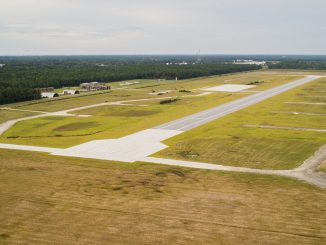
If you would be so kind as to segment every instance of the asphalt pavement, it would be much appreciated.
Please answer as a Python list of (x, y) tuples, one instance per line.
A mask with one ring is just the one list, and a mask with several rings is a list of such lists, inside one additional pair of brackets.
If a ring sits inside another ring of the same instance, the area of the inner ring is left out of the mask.
[(308, 76), (306, 77), (274, 88), (268, 90), (256, 93), (234, 101), (224, 104), (215, 107), (207, 110), (202, 111), (198, 113), (187, 116), (177, 120), (154, 127), (156, 129), (176, 130), (181, 131), (186, 131), (202, 125), (215, 120), (224, 116), (240, 110), (260, 102), (269, 98), (287, 91), (317, 79), (321, 76)]

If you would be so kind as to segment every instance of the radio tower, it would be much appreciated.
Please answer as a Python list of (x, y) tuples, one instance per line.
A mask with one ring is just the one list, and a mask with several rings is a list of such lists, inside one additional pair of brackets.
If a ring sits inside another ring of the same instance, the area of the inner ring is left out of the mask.
[(199, 64), (201, 63), (201, 53), (200, 49), (199, 49), (196, 54), (196, 63)]

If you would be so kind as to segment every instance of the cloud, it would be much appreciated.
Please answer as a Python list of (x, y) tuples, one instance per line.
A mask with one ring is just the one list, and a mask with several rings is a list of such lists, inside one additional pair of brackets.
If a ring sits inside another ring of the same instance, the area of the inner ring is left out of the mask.
[(326, 29), (323, 15), (326, 8), (326, 2), (321, 0), (313, 0), (309, 1), (301, 0), (276, 0), (272, 1), (264, 0), (177, 0), (136, 0), (68, 0), (0, 0), (0, 54), (30, 53), (43, 54), (73, 54), (148, 53), (192, 53), (199, 48), (205, 53), (308, 53), (325, 54)]

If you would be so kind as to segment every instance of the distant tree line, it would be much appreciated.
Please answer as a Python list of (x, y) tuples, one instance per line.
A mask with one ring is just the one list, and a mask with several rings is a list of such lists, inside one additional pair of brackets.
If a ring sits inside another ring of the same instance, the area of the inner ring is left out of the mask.
[(62, 58), (52, 59), (54, 58), (31, 59), (27, 59), (23, 56), (22, 59), (16, 58), (9, 58), (3, 61), (0, 58), (0, 63), (5, 62), (6, 65), (0, 69), (0, 104), (37, 99), (41, 98), (39, 88), (48, 87), (60, 88), (62, 87), (79, 86), (80, 83), (89, 82), (107, 82), (137, 79), (177, 79), (183, 79), (238, 72), (255, 70), (260, 69), (260, 66), (250, 65), (236, 65), (223, 62), (201, 64), (177, 65), (167, 65), (161, 61), (130, 61), (122, 59), (113, 62), (104, 60), (89, 60), (86, 58), (80, 57), (74, 59)]
[(285, 60), (287, 61), (282, 61), (276, 64), (268, 64), (268, 67), (271, 69), (293, 69), (312, 70), (326, 70), (326, 61), (322, 60), (318, 61), (296, 60)]
[(4, 104), (17, 102), (31, 100), (40, 99), (41, 95), (40, 90), (32, 88), (19, 86), (18, 87), (14, 87), (8, 86), (6, 87), (0, 86), (0, 104)]

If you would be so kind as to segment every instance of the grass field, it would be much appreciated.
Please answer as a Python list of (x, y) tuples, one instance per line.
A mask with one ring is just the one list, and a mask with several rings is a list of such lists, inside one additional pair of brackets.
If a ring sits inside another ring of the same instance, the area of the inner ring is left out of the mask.
[(298, 181), (282, 177), (185, 169), (160, 165), (144, 164), (122, 164), (114, 162), (56, 157), (40, 153), (0, 150), (0, 244), (15, 244), (21, 242), (28, 244), (240, 244), (269, 244), (306, 245), (326, 244), (325, 206), (326, 202), (326, 191)]
[(325, 172), (326, 172), (326, 161), (325, 161), (320, 165), (319, 170)]
[[(291, 104), (286, 103), (298, 101), (306, 103), (314, 103), (317, 95), (323, 97), (318, 97), (318, 101), (325, 101), (325, 94), (318, 92), (326, 90), (326, 79), (324, 78), (314, 82), (303, 86), (272, 98), (243, 110), (220, 119), (213, 122), (180, 135), (166, 141), (170, 147), (155, 155), (163, 157), (195, 161), (200, 161), (226, 165), (273, 169), (287, 169), (295, 167), (300, 164), (321, 146), (326, 143), (326, 133), (289, 130), (270, 129), (255, 127), (245, 127), (245, 125), (259, 125), (291, 127), (322, 129), (326, 129), (326, 105), (320, 104), (313, 105)], [(307, 113), (316, 113), (314, 114), (299, 114), (296, 112)]]
[(30, 116), (37, 115), (38, 113), (31, 112), (21, 111), (8, 110), (0, 109), (0, 123), (7, 122), (5, 121), (16, 119), (25, 117)]

